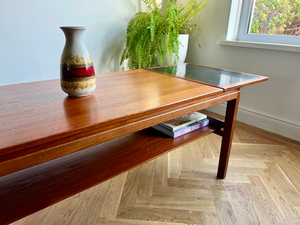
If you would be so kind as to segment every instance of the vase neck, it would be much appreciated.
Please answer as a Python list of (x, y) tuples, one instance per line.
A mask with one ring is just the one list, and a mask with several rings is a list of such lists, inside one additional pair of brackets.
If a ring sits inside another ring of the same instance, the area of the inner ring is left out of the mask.
[(64, 33), (66, 38), (66, 42), (70, 41), (73, 42), (81, 42), (83, 37), (83, 34), (86, 28), (82, 27), (60, 27)]

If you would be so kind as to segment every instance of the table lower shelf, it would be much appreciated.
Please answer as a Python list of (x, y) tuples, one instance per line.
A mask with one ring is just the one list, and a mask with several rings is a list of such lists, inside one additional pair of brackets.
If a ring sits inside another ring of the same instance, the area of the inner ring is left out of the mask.
[(175, 139), (169, 138), (152, 128), (147, 129), (107, 142), (74, 153), (4, 176), (0, 178), (0, 224), (10, 223), (37, 211), (47, 207), (73, 195), (109, 179), (155, 158), (181, 146), (214, 132), (218, 132), (218, 129), (210, 125)]

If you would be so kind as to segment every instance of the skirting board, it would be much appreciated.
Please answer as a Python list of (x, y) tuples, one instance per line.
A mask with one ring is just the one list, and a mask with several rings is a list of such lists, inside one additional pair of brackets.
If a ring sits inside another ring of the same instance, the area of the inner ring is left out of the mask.
[[(300, 142), (300, 126), (296, 125), (283, 121), (278, 120), (267, 116), (250, 111), (245, 109), (239, 108), (238, 111), (237, 120), (244, 123), (266, 130), (271, 132)], [(222, 104), (215, 106), (208, 109), (207, 110), (218, 114), (225, 115), (226, 108), (226, 104)]]

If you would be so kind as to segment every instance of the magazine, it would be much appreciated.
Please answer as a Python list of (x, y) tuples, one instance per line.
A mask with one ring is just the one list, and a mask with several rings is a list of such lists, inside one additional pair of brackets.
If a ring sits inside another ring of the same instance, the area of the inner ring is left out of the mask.
[(196, 122), (207, 118), (207, 115), (198, 112), (194, 112), (194, 113), (186, 115), (185, 116), (174, 119), (160, 124), (161, 126), (166, 128), (167, 129), (171, 131), (175, 131), (182, 128), (187, 126)]
[(183, 135), (206, 126), (209, 125), (209, 121), (208, 119), (204, 119), (199, 121), (198, 121), (180, 129), (173, 131), (167, 129), (160, 124), (153, 126), (153, 128), (165, 134), (170, 137), (175, 138), (176, 138)]

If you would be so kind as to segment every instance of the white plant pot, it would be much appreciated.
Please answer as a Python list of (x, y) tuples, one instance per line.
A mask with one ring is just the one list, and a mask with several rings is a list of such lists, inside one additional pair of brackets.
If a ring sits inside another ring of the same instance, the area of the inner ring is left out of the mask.
[(179, 40), (182, 45), (179, 45), (179, 59), (178, 63), (184, 63), (186, 58), (188, 46), (189, 36), (189, 34), (179, 34)]
[[(179, 46), (179, 62), (178, 60), (177, 64), (182, 63), (184, 63), (186, 58), (188, 46), (189, 36), (189, 34), (179, 34), (179, 38), (178, 38), (180, 43)], [(172, 61), (170, 61), (169, 52), (167, 51), (165, 58), (165, 60), (163, 64), (161, 65), (171, 65), (176, 63)]]

